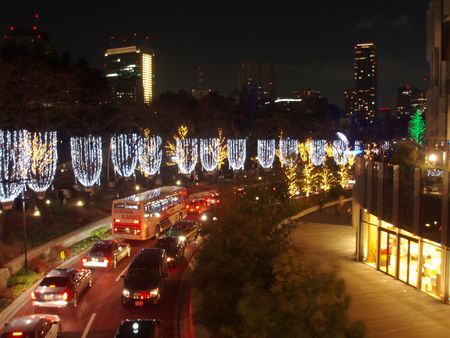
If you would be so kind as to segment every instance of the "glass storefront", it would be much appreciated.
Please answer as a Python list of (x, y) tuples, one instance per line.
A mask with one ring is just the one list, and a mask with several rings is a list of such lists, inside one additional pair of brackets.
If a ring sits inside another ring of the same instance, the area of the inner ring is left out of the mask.
[(363, 254), (363, 261), (367, 264), (371, 266), (376, 268), (377, 263), (378, 241), (378, 228), (376, 224), (377, 219), (368, 213), (364, 213), (363, 217), (366, 221), (362, 223), (362, 232)]
[(415, 287), (417, 287), (418, 266), (418, 262), (419, 246), (417, 241), (401, 236), (400, 238), (399, 261), (399, 271), (398, 278), (402, 281)]
[(422, 277), (421, 290), (427, 293), (436, 297), (440, 298), (442, 297), (441, 286), (441, 248), (435, 245), (424, 242), (422, 250), (422, 270), (421, 268)]

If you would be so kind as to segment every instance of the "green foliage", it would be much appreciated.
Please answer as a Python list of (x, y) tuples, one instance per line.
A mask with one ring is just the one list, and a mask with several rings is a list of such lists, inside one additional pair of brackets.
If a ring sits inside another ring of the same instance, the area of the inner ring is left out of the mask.
[(419, 108), (412, 116), (409, 122), (408, 127), (409, 136), (416, 144), (417, 145), (423, 145), (424, 140), (425, 128), (425, 122), (421, 112)]
[[(194, 312), (194, 319), (207, 328), (213, 337), (279, 337), (281, 331), (285, 337), (362, 337), (364, 333), (362, 324), (350, 322), (346, 314), (349, 302), (343, 282), (337, 278), (333, 272), (328, 273), (320, 271), (317, 265), (309, 260), (300, 252), (292, 247), (276, 224), (280, 222), (280, 215), (292, 215), (292, 206), (287, 202), (287, 197), (278, 195), (273, 182), (261, 186), (257, 185), (246, 188), (246, 194), (240, 196), (221, 192), (222, 203), (218, 224), (211, 228), (201, 247), (197, 256), (193, 277), (194, 286), (200, 291), (200, 301)], [(281, 204), (278, 197), (286, 199)]]
[(12, 288), (12, 294), (14, 298), (21, 294), (35, 283), (42, 277), (42, 273), (37, 273), (33, 271), (29, 271), (27, 274), (23, 269), (16, 274), (9, 277), (7, 283), (8, 288)]
[(105, 239), (111, 235), (111, 228), (109, 227), (101, 227), (91, 232), (90, 236), (99, 239)]

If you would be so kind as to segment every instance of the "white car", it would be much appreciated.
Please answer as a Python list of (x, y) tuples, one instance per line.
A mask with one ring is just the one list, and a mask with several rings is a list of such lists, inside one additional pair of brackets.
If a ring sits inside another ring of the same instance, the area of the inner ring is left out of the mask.
[(0, 338), (8, 338), (12, 337), (27, 338), (53, 338), (60, 337), (61, 331), (61, 325), (59, 316), (47, 314), (36, 314), (15, 318), (5, 323), (0, 330)]

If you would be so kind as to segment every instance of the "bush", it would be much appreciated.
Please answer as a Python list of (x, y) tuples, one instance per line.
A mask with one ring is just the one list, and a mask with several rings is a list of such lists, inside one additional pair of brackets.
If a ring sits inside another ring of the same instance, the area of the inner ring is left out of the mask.
[(104, 227), (97, 229), (91, 232), (90, 236), (99, 239), (104, 239), (110, 236), (111, 234), (111, 229), (109, 228)]
[(27, 274), (23, 269), (16, 274), (10, 276), (7, 282), (7, 286), (17, 288), (17, 286), (22, 286), (26, 287), (23, 289), (26, 289), (36, 282), (40, 277), (41, 279), (41, 274), (39, 274), (33, 271), (29, 271)]
[(40, 258), (34, 258), (30, 260), (29, 265), (29, 269), (34, 272), (40, 274), (42, 274), (46, 272), (47, 267), (47, 263), (44, 259)]

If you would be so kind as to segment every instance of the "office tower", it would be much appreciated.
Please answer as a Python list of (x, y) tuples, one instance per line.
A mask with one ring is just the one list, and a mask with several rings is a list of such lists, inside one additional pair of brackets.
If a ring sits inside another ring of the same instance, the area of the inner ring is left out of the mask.
[(345, 99), (344, 105), (345, 103), (344, 111), (344, 115), (347, 117), (351, 117), (355, 116), (355, 109), (354, 107), (356, 95), (356, 91), (353, 89), (346, 89), (344, 93)]
[(448, 38), (448, 32), (450, 32), (450, 21), (447, 20), (450, 15), (450, 0), (430, 0), (427, 12), (427, 35), (426, 48), (427, 60), (430, 66), (430, 80), (429, 89), (426, 94), (427, 101), (426, 128), (426, 139), (429, 146), (448, 146), (450, 138), (450, 120), (448, 113), (450, 110), (450, 102), (448, 97), (450, 89), (449, 85), (450, 75), (448, 71), (448, 63), (450, 59), (450, 41)]
[(197, 77), (197, 87), (192, 89), (192, 95), (197, 99), (199, 99), (207, 95), (211, 92), (211, 89), (209, 89), (205, 88), (205, 82), (204, 78), (205, 74), (201, 68), (202, 67), (197, 67), (196, 73)]
[(355, 88), (356, 95), (355, 96), (354, 106), (355, 114), (361, 125), (369, 126), (373, 124), (375, 119), (375, 114), (377, 110), (377, 81), (376, 58), (376, 54), (375, 45), (372, 43), (363, 43), (357, 44), (354, 48), (355, 58), (354, 70)]
[(415, 113), (417, 109), (420, 109), (424, 114), (425, 110), (425, 104), (426, 100), (424, 91), (416, 87), (407, 84), (397, 88), (397, 93), (396, 112), (397, 118), (405, 118), (409, 119), (411, 115)]
[(242, 63), (237, 75), (237, 87), (240, 89), (246, 89), (250, 92), (255, 92), (258, 98), (258, 101), (264, 101), (274, 99), (276, 96), (275, 73), (273, 65), (259, 62), (254, 63)]
[(112, 93), (112, 98), (113, 102), (119, 105), (132, 105), (151, 104), (153, 97), (153, 91), (154, 83), (153, 79), (154, 55), (148, 47), (136, 44), (122, 47), (107, 49), (105, 55), (106, 61), (105, 65), (106, 69), (106, 74)]

